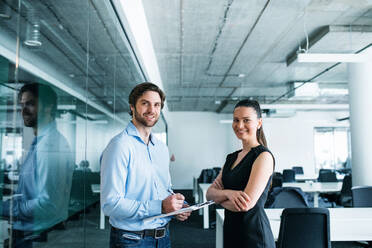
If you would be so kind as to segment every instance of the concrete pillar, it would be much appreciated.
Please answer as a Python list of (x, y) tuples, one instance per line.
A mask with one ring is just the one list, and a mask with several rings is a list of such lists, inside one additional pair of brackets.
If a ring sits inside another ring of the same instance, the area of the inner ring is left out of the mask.
[(350, 122), (352, 157), (352, 174), (353, 186), (361, 186), (372, 185), (372, 62), (364, 63), (348, 63), (349, 92), (350, 114)]

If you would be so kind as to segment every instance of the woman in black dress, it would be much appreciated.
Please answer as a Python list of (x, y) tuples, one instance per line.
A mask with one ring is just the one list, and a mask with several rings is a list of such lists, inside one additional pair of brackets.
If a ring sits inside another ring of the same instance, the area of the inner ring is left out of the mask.
[(274, 158), (271, 152), (267, 149), (266, 140), (263, 132), (262, 125), (261, 109), (257, 101), (249, 100), (242, 100), (236, 104), (234, 110), (232, 127), (238, 139), (242, 141), (242, 149), (228, 155), (222, 170), (207, 192), (207, 199), (212, 200), (220, 204), (225, 208), (224, 230), (224, 248), (237, 248), (241, 247), (248, 248), (275, 248), (275, 244), (269, 221), (264, 210), (264, 206), (271, 184), (271, 180), (274, 169)]

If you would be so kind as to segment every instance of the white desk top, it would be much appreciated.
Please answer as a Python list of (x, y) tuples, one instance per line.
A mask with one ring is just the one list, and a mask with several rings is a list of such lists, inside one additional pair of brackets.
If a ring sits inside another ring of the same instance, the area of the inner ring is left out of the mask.
[[(372, 208), (328, 208), (330, 215), (330, 237), (331, 241), (368, 241), (372, 240), (372, 230), (371, 226), (372, 222)], [(264, 209), (269, 219), (272, 231), (275, 239), (277, 239), (279, 234), (280, 224), (280, 219), (283, 209)], [(224, 219), (224, 209), (217, 209), (217, 218)]]
[(323, 193), (332, 192), (337, 192), (341, 191), (342, 186), (342, 182), (323, 183), (321, 182), (296, 182), (292, 183), (283, 183), (282, 187), (297, 187), (301, 188), (302, 191), (310, 193), (313, 192)]
[(211, 184), (207, 183), (199, 183), (199, 186), (202, 191), (202, 192), (206, 192)]
[(312, 175), (296, 174), (295, 176), (295, 180), (304, 181), (311, 180), (316, 181), (318, 177), (318, 176), (314, 174)]
[[(318, 175), (314, 174), (296, 174), (295, 176), (295, 180), (298, 181), (316, 181), (318, 179)], [(345, 175), (343, 174), (336, 174), (337, 179), (341, 181), (342, 181)]]

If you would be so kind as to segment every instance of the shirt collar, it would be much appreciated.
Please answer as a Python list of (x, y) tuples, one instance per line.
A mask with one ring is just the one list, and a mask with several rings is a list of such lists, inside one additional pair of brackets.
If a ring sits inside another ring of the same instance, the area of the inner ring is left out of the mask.
[[(129, 135), (136, 137), (142, 142), (144, 143), (144, 142), (141, 137), (139, 133), (137, 128), (136, 127), (132, 122), (133, 121), (130, 121), (126, 129), (126, 131), (128, 134)], [(149, 140), (150, 141), (149, 144), (153, 144), (151, 145), (155, 146), (155, 141), (154, 137), (152, 133), (150, 133)]]
[(36, 143), (42, 139), (46, 134), (51, 132), (51, 130), (56, 129), (56, 123), (57, 122), (53, 121), (48, 124), (42, 127), (38, 130), (38, 134), (36, 138), (35, 136), (35, 143)]

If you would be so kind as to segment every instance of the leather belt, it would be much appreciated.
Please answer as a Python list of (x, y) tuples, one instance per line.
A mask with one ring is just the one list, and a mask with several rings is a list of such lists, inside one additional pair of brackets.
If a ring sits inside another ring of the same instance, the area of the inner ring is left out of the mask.
[(138, 235), (142, 237), (141, 238), (147, 237), (151, 237), (157, 239), (163, 238), (166, 234), (166, 230), (168, 229), (169, 225), (169, 223), (168, 222), (165, 226), (153, 229), (147, 229), (139, 231), (132, 231), (120, 229), (116, 228), (112, 226), (112, 229), (116, 231), (119, 231), (133, 233)]

